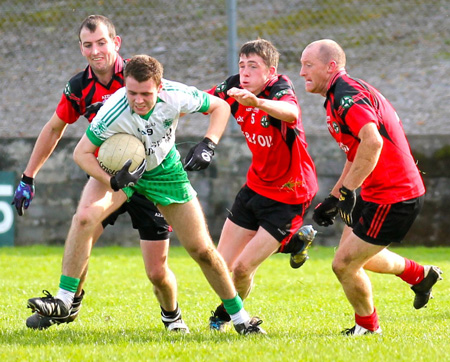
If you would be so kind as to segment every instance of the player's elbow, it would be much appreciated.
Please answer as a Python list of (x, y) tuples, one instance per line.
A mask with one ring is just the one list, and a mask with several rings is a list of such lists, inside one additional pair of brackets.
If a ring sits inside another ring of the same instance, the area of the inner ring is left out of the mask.
[(296, 121), (298, 117), (299, 116), (295, 113), (294, 113), (290, 112), (292, 113), (287, 114), (284, 120), (284, 121), (288, 123), (292, 123), (296, 122)]
[(375, 153), (379, 153), (383, 147), (383, 139), (379, 133), (375, 133), (374, 135), (367, 140), (369, 145), (371, 149), (373, 149)]
[(297, 121), (301, 116), (300, 110), (294, 105), (290, 103), (284, 102), (283, 103), (283, 114), (282, 121), (289, 123), (293, 123)]
[(367, 149), (371, 150), (374, 153), (380, 152), (383, 146), (383, 139), (379, 131), (374, 123), (368, 123), (361, 129), (358, 135), (361, 141), (361, 144), (365, 145)]
[(86, 152), (82, 150), (82, 148), (78, 146), (74, 149), (72, 157), (73, 156), (74, 163), (75, 162), (80, 168), (84, 169), (83, 164), (85, 163), (86, 153)]
[(72, 155), (75, 163), (79, 166), (80, 166), (81, 154), (81, 152), (78, 146), (77, 145), (74, 150)]

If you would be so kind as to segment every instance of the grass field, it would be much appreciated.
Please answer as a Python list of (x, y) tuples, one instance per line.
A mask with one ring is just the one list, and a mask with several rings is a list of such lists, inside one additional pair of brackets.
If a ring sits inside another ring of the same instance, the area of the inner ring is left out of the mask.
[(179, 280), (179, 300), (184, 319), (191, 329), (190, 335), (167, 334), (160, 320), (160, 310), (145, 274), (139, 248), (102, 247), (94, 249), (90, 264), (90, 273), (85, 287), (86, 293), (81, 314), (74, 323), (56, 326), (44, 331), (28, 330), (24, 321), (31, 313), (25, 306), (28, 298), (41, 295), (42, 289), (47, 289), (53, 294), (57, 292), (63, 248), (59, 247), (34, 247), (0, 248), (1, 287), (0, 320), (0, 361), (208, 361), (420, 361), (450, 361), (450, 272), (450, 248), (408, 248), (396, 249), (403, 255), (423, 263), (438, 265), (444, 272), (444, 280), (438, 283), (434, 289), (435, 299), (431, 300), (428, 307), (417, 311), (412, 307), (413, 293), (406, 284), (394, 276), (370, 274), (374, 287), (375, 301), (383, 331), (383, 336), (344, 337), (338, 334), (343, 329), (354, 325), (353, 313), (330, 267), (334, 248), (315, 247), (310, 251), (311, 258), (301, 269), (290, 269), (287, 255), (275, 255), (263, 264), (258, 272), (253, 290), (245, 305), (250, 314), (261, 317), (268, 335), (239, 336), (232, 330), (222, 334), (209, 331), (207, 323), (210, 313), (218, 303), (218, 299), (209, 287), (199, 269), (182, 248), (171, 248), (170, 265)]

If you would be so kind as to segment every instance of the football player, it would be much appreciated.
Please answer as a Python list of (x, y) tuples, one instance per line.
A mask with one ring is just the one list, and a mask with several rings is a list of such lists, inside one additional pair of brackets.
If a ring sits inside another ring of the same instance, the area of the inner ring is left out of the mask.
[(332, 40), (324, 39), (309, 44), (302, 53), (300, 76), (304, 78), (306, 92), (319, 94), (326, 98), (325, 105), (328, 129), (345, 154), (347, 159), (340, 177), (327, 198), (314, 209), (313, 220), (321, 226), (332, 225), (338, 212), (345, 224), (332, 266), (355, 313), (355, 325), (342, 332), (346, 335), (380, 334), (381, 330), (373, 300), (371, 281), (365, 271), (396, 275), (410, 285), (415, 294), (414, 307), (418, 309), (425, 307), (431, 296), (432, 287), (440, 279), (442, 271), (437, 266), (421, 265), (388, 250), (388, 246), (402, 241), (422, 208), (425, 186), (413, 157), (399, 117), (390, 103), (379, 91), (365, 81), (351, 77), (345, 70), (346, 56), (341, 46)]
[[(39, 135), (21, 181), (15, 193), (13, 202), (19, 215), (23, 215), (25, 209), (29, 207), (35, 192), (34, 180), (43, 165), (56, 147), (68, 125), (75, 123), (83, 114), (90, 123), (103, 104), (116, 90), (124, 86), (123, 70), (126, 62), (118, 53), (121, 45), (121, 39), (110, 19), (100, 15), (91, 15), (84, 20), (79, 29), (79, 43), (81, 54), (86, 58), (88, 65), (85, 70), (72, 77), (67, 83), (56, 110)], [(161, 307), (162, 321), (168, 330), (189, 332), (181, 316), (181, 311), (177, 303), (177, 290), (176, 279), (167, 262), (169, 246), (169, 237), (171, 228), (154, 204), (136, 192), (131, 199), (110, 215), (106, 214), (104, 219), (96, 225), (95, 233), (78, 244), (81, 250), (71, 248), (77, 224), (73, 223), (65, 243), (66, 247), (65, 253), (76, 259), (81, 251), (89, 252), (108, 224), (113, 225), (120, 214), (128, 212), (131, 218), (133, 227), (139, 231), (140, 241), (146, 272), (154, 288), (154, 292)], [(61, 277), (60, 289), (56, 298), (67, 291), (74, 295), (67, 301), (68, 313), (61, 314), (56, 311), (46, 314), (36, 312), (26, 320), (26, 325), (31, 329), (45, 329), (55, 324), (70, 323), (78, 316), (84, 294), (83, 287), (87, 272), (87, 263), (79, 278), (78, 286), (66, 284), (65, 277)], [(92, 206), (92, 193), (88, 183), (83, 192), (74, 220), (81, 222), (93, 219)], [(46, 302), (56, 304), (56, 299), (48, 291), (43, 291), (47, 296), (43, 298)]]
[[(290, 263), (293, 268), (299, 268), (308, 258), (307, 251), (315, 235), (315, 230), (309, 225), (302, 226), (305, 214), (318, 189), (317, 178), (313, 161), (307, 151), (307, 144), (301, 118), (301, 110), (292, 83), (288, 77), (277, 72), (279, 53), (272, 43), (262, 38), (245, 43), (240, 49), (239, 72), (208, 91), (230, 104), (232, 113), (244, 136), (248, 147), (252, 154), (252, 161), (247, 173), (247, 181), (238, 193), (223, 227), (218, 247), (232, 274), (234, 284), (243, 300), (249, 295), (257, 268), (272, 254), (278, 252), (291, 254)], [(221, 303), (215, 310), (209, 321), (211, 330), (223, 330), (231, 318)]]

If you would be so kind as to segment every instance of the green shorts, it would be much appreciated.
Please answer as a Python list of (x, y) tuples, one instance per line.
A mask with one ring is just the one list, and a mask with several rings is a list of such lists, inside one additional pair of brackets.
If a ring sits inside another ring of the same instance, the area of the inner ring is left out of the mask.
[(137, 192), (155, 203), (164, 206), (174, 203), (186, 203), (194, 198), (197, 194), (190, 183), (186, 172), (183, 167), (179, 153), (174, 146), (163, 162), (158, 166), (150, 171), (146, 171), (136, 185), (131, 187), (127, 187), (122, 189), (127, 196), (129, 201), (134, 192)]

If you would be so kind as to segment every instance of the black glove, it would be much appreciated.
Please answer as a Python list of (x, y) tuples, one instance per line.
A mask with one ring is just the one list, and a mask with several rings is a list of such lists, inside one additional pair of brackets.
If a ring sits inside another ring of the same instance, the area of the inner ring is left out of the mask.
[(350, 190), (343, 186), (339, 189), (340, 193), (339, 201), (337, 205), (340, 215), (345, 224), (349, 226), (353, 226), (352, 212), (355, 206), (356, 202), (356, 194), (354, 190)]
[(208, 167), (212, 160), (212, 156), (214, 155), (214, 151), (216, 147), (216, 144), (208, 138), (205, 137), (202, 141), (190, 149), (185, 159), (185, 164), (184, 169), (187, 171), (198, 171), (204, 169)]
[(96, 102), (86, 107), (85, 113), (82, 115), (88, 119), (90, 118), (90, 116), (94, 114), (95, 115), (103, 105), (103, 102)]
[(24, 214), (24, 210), (28, 208), (34, 196), (35, 192), (34, 178), (26, 176), (27, 175), (22, 175), (22, 178), (15, 192), (13, 200), (11, 204), (15, 206), (19, 216), (21, 216)]
[(337, 206), (339, 199), (334, 196), (330, 194), (322, 203), (320, 203), (315, 207), (313, 215), (313, 219), (318, 225), (326, 227), (333, 224), (336, 216), (338, 212)]
[(126, 161), (122, 169), (116, 173), (112, 178), (111, 176), (110, 183), (111, 187), (114, 191), (118, 191), (125, 187), (134, 186), (141, 177), (144, 172), (146, 168), (146, 159), (144, 159), (141, 164), (134, 172), (130, 173), (129, 169), (132, 162), (131, 160)]

